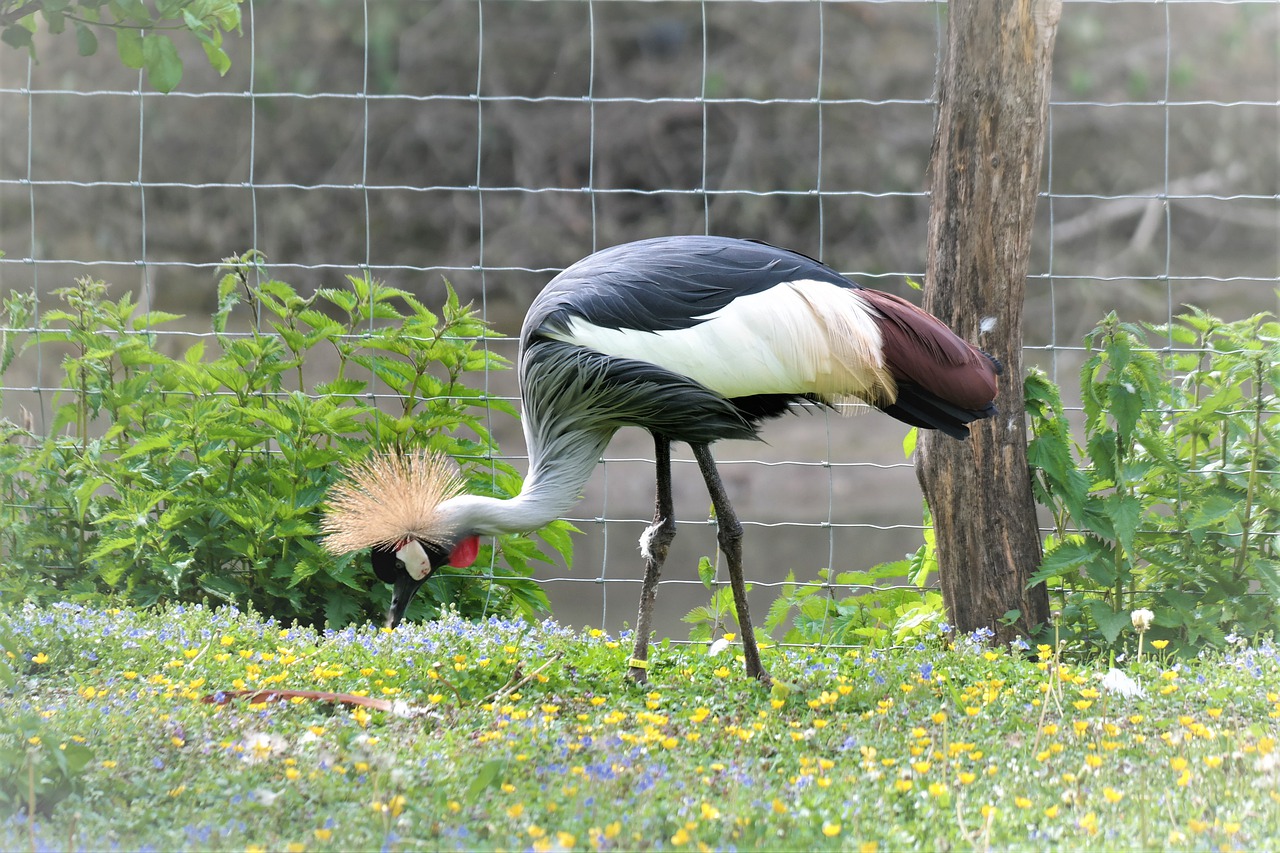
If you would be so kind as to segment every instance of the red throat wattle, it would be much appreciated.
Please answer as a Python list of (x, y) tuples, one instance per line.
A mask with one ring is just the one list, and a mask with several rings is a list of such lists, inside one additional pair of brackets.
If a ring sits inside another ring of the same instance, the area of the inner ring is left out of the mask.
[(450, 553), (448, 564), (452, 567), (463, 568), (471, 566), (478, 554), (479, 546), (479, 536), (470, 536), (461, 540)]

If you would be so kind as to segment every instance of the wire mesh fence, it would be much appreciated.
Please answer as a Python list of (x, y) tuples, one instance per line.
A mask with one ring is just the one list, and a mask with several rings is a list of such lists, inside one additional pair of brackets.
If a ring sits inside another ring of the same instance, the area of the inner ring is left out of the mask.
[[(369, 274), (438, 304), (447, 279), (504, 334), (487, 345), (510, 359), (524, 306), (554, 273), (597, 248), (659, 234), (714, 233), (763, 239), (819, 257), (860, 282), (905, 295), (923, 275), (935, 66), (946, 23), (945, 5), (931, 2), (444, 2), (245, 0), (243, 35), (228, 42), (232, 69), (221, 78), (205, 67), (197, 44), (184, 46), (185, 78), (177, 91), (161, 96), (109, 53), (84, 59), (65, 36), (40, 38), (35, 59), (7, 49), (0, 58), (0, 291), (31, 293), (40, 311), (56, 304), (52, 292), (83, 274), (103, 279), (148, 307), (187, 315), (178, 327), (157, 332), (177, 350), (208, 332), (218, 266), (225, 257), (258, 250), (274, 275), (306, 290)], [(1280, 3), (1225, 0), (1067, 2), (1057, 38), (1045, 171), (1028, 292), (1025, 356), (1067, 384), (1082, 360), (1082, 336), (1111, 308), (1130, 320), (1168, 321), (1188, 302), (1230, 317), (1274, 308), (1280, 276), (1280, 64)], [(771, 597), (788, 571), (812, 581), (820, 568), (863, 569), (915, 549), (922, 531), (920, 498), (899, 424), (873, 415), (849, 419), (815, 411), (772, 426), (768, 445), (721, 445), (724, 475), (747, 528), (747, 571), (761, 598)], [(623, 432), (615, 440), (572, 519), (581, 529), (574, 566), (539, 573), (561, 620), (615, 628), (631, 620), (640, 571), (635, 542), (652, 515), (652, 451), (647, 437)], [(659, 599), (658, 632), (683, 636), (678, 619), (703, 594), (693, 567), (716, 548), (705, 495), (687, 456), (676, 458), (678, 535)], [(34, 345), (3, 375), (3, 416), (29, 412), (37, 432), (51, 424), (59, 352)], [(518, 424), (495, 412), (489, 424), (517, 467), (522, 453)], [(472, 381), (496, 399), (515, 400), (514, 376), (500, 372)]]

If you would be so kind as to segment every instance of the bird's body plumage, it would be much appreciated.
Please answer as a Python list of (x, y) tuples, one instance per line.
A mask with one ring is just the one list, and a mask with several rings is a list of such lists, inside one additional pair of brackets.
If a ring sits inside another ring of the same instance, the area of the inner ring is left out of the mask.
[[(608, 404), (612, 420), (649, 429), (674, 440), (703, 443), (722, 438), (756, 438), (759, 422), (804, 399), (833, 403), (857, 397), (913, 424), (965, 436), (968, 422), (990, 415), (997, 367), (935, 319), (897, 297), (862, 288), (812, 258), (761, 243), (717, 237), (673, 237), (641, 241), (603, 250), (567, 268), (532, 303), (521, 332), (521, 368), (525, 407), (541, 414), (528, 389), (545, 394), (543, 362), (554, 362), (560, 383), (578, 383), (580, 388), (562, 390), (577, 398), (624, 397)], [(639, 384), (644, 393), (619, 394), (614, 388)], [(573, 419), (578, 423), (599, 424), (598, 418)]]
[[(751, 629), (741, 571), (740, 529), (708, 449), (716, 440), (758, 438), (761, 423), (802, 401), (830, 404), (858, 398), (909, 424), (966, 438), (969, 423), (993, 415), (999, 364), (957, 336), (940, 321), (898, 297), (861, 287), (813, 258), (762, 243), (720, 237), (686, 236), (645, 240), (604, 249), (572, 265), (549, 282), (530, 307), (520, 334), (519, 374), (530, 469), (520, 494), (509, 500), (457, 494), (432, 507), (432, 523), (440, 533), (427, 542), (433, 567), (459, 552), (454, 544), (482, 535), (533, 531), (564, 515), (575, 502), (614, 433), (626, 425), (646, 429), (655, 436), (659, 491), (654, 523), (642, 539), (646, 569), (631, 676), (643, 681), (649, 620), (658, 573), (675, 530), (671, 516), (670, 443), (690, 443), (716, 507), (721, 548), (727, 554), (749, 673), (766, 679)], [(397, 581), (392, 620), (396, 622), (421, 579)], [(379, 558), (385, 575), (388, 553)]]

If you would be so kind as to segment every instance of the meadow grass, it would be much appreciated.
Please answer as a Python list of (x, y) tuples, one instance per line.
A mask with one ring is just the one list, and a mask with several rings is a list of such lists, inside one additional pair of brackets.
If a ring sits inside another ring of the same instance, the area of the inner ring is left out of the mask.
[[(16, 686), (0, 695), (0, 731), (21, 766), (5, 769), (0, 848), (8, 850), (143, 849), (288, 850), (413, 849), (969, 849), (973, 848), (1280, 849), (1280, 648), (1268, 641), (1179, 661), (1148, 644), (1142, 660), (1120, 664), (1144, 692), (1134, 697), (1107, 689), (1105, 661), (1074, 660), (1071, 648), (992, 648), (983, 638), (943, 633), (906, 649), (765, 648), (765, 661), (778, 682), (772, 690), (745, 678), (734, 646), (712, 656), (706, 644), (656, 647), (649, 686), (622, 680), (630, 643), (599, 631), (495, 619), (477, 624), (450, 617), (431, 624), (320, 633), (224, 608), (100, 609), (63, 605), (0, 612), (10, 634)], [(388, 700), (392, 711), (314, 700), (210, 702), (224, 690), (318, 689)], [(39, 780), (57, 749), (87, 758), (60, 786)]]

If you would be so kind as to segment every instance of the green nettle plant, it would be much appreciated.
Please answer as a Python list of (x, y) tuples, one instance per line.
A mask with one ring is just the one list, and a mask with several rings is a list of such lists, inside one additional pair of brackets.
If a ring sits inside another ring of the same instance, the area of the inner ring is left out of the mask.
[[(134, 604), (215, 600), (249, 606), (288, 622), (337, 626), (378, 616), (389, 599), (389, 589), (375, 580), (363, 554), (334, 558), (319, 545), (318, 523), (324, 496), (343, 466), (376, 448), (426, 449), (458, 459), (474, 492), (504, 498), (519, 491), (519, 475), (500, 459), (485, 420), (489, 411), (515, 415), (512, 407), (462, 383), (465, 372), (501, 368), (505, 362), (478, 343), (491, 334), (469, 305), (463, 307), (450, 286), (439, 315), (405, 291), (351, 276), (345, 288), (322, 289), (306, 299), (285, 283), (267, 278), (253, 253), (232, 262), (219, 283), (211, 354), (200, 340), (175, 359), (159, 351), (157, 329), (178, 317), (160, 312), (139, 313), (129, 297), (109, 301), (104, 283), (86, 278), (57, 293), (63, 307), (43, 313), (28, 344), (65, 351), (51, 434), (38, 436), (28, 427), (0, 422), (0, 591), (7, 599), (97, 600), (112, 594)], [(570, 525), (557, 522), (534, 539), (513, 535), (497, 540), (498, 555), (483, 551), (474, 569), (438, 571), (424, 587), (410, 613), (419, 618), (452, 604), (462, 614), (546, 612), (548, 600), (531, 578), (531, 563), (554, 551), (568, 558)], [(30, 316), (30, 300), (12, 296), (6, 304), (9, 329), (22, 329)], [(233, 311), (246, 309), (257, 321), (243, 334), (228, 330)], [(8, 338), (0, 348), (0, 367), (8, 367), (16, 348)], [(313, 375), (317, 354), (329, 349), (324, 376)]]
[[(885, 647), (936, 632), (946, 619), (941, 593), (927, 585), (938, 568), (932, 519), (925, 506), (923, 542), (915, 552), (904, 559), (882, 563), (865, 570), (834, 573), (829, 569), (820, 569), (816, 581), (798, 582), (793, 571), (788, 573), (777, 597), (771, 602), (764, 624), (765, 632), (784, 643), (809, 645), (862, 644)], [(689, 640), (708, 641), (727, 631), (737, 620), (730, 588), (716, 581), (716, 567), (708, 557), (701, 558), (698, 568), (699, 579), (711, 594), (708, 604), (695, 607), (682, 618), (690, 625)], [(914, 429), (907, 443), (909, 456), (914, 444)]]
[[(946, 619), (941, 593), (926, 586), (937, 568), (934, 533), (926, 512), (925, 541), (915, 553), (904, 559), (878, 564), (866, 570), (833, 573), (828, 569), (820, 570), (817, 582), (797, 583), (793, 572), (789, 573), (778, 597), (769, 608), (764, 627), (774, 636), (783, 628), (782, 642), (804, 644), (852, 644), (885, 647), (937, 632)], [(836, 589), (855, 590), (837, 598)]]
[(1231, 633), (1250, 636), (1280, 627), (1280, 565), (1277, 561), (1277, 537), (1280, 533), (1280, 410), (1276, 396), (1280, 378), (1280, 326), (1267, 314), (1228, 323), (1193, 308), (1169, 325), (1141, 328), (1110, 315), (1087, 337), (1089, 356), (1081, 371), (1084, 444), (1075, 443), (1057, 387), (1036, 371), (1026, 379), (1026, 398), (1033, 435), (1028, 450), (1037, 500), (1048, 509), (1053, 525), (1042, 566), (1033, 580), (1063, 589), (1062, 625), (1068, 630), (1113, 645), (1130, 621), (1130, 611), (1141, 606), (1156, 614), (1152, 635), (1173, 640), (1188, 648), (1222, 641)]

